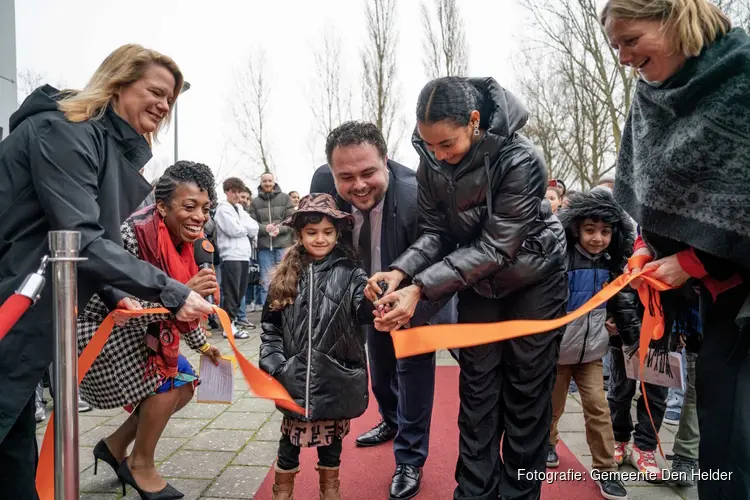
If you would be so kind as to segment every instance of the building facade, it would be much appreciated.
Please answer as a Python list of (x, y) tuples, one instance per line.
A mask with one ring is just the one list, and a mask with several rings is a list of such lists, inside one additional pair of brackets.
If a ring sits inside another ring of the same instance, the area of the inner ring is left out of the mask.
[(9, 133), (9, 128), (8, 124), (10, 115), (17, 109), (17, 77), (15, 31), (15, 19), (14, 0), (0, 0), (0, 140), (4, 139)]

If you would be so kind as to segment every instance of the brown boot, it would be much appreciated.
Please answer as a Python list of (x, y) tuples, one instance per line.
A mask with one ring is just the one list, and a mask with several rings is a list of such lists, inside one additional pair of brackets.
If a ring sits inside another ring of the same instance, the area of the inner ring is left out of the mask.
[(341, 500), (340, 490), (339, 471), (339, 467), (332, 468), (321, 466), (316, 467), (319, 473), (320, 491), (320, 500)]
[(272, 500), (293, 500), (293, 495), (295, 476), (299, 471), (299, 467), (292, 470), (284, 471), (275, 466), (275, 482), (272, 489), (273, 494), (272, 496)]

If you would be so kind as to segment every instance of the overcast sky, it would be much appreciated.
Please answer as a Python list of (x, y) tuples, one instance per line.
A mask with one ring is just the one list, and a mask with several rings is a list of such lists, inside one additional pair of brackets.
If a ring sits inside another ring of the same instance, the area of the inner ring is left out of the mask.
[[(124, 43), (139, 43), (173, 57), (192, 86), (179, 100), (179, 158), (206, 163), (224, 176), (231, 173), (246, 179), (255, 193), (260, 169), (248, 159), (239, 157), (228, 143), (235, 125), (231, 112), (236, 70), (254, 47), (262, 46), (267, 53), (268, 71), (273, 87), (270, 97), (268, 126), (272, 153), (279, 184), (284, 191), (296, 190), (307, 193), (315, 165), (324, 162), (323, 141), (319, 140), (312, 159), (310, 141), (313, 120), (308, 102), (316, 70), (312, 50), (321, 40), (324, 30), (333, 30), (343, 43), (343, 79), (356, 93), (361, 84), (361, 50), (366, 38), (363, 0), (216, 1), (134, 0), (123, 2), (84, 0), (16, 0), (17, 62), (19, 70), (27, 69), (46, 74), (51, 84), (62, 82), (73, 88), (81, 88), (108, 53)], [(526, 14), (514, 0), (458, 0), (466, 26), (470, 54), (469, 71), (472, 76), (491, 76), (512, 89), (514, 84), (513, 58), (527, 24)], [(415, 169), (417, 157), (407, 137), (413, 128), (416, 97), (426, 81), (422, 60), (420, 0), (397, 0), (398, 50), (398, 77), (402, 113), (408, 125), (399, 151), (390, 153), (393, 158)], [(166, 166), (173, 162), (173, 127), (164, 134), (154, 151), (154, 162)], [(355, 118), (362, 117), (355, 108)]]

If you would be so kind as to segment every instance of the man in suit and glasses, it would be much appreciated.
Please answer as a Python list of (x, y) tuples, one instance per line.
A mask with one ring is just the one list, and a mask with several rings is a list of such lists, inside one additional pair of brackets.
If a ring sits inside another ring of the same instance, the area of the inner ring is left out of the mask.
[[(327, 138), (326, 153), (328, 164), (318, 168), (312, 180), (310, 191), (328, 193), (335, 197), (340, 207), (354, 216), (355, 224), (351, 237), (368, 274), (389, 270), (389, 265), (418, 238), (417, 182), (414, 171), (387, 158), (386, 142), (375, 125), (367, 122), (346, 122), (332, 131)], [(373, 392), (378, 403), (382, 421), (372, 429), (357, 438), (357, 446), (374, 446), (393, 440), (396, 467), (389, 493), (391, 500), (411, 499), (419, 492), (422, 468), (428, 455), (429, 434), (435, 383), (435, 352), (397, 360), (390, 335), (369, 327), (366, 332)], [(445, 303), (420, 303), (410, 326), (418, 326), (428, 323), (456, 323), (455, 298)]]

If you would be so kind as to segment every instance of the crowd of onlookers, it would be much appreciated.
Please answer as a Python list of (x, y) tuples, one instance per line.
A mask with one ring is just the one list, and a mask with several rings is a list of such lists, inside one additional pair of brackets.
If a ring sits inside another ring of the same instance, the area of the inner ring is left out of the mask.
[[(284, 251), (294, 243), (291, 229), (280, 223), (295, 211), (301, 197), (297, 191), (282, 192), (272, 173), (263, 173), (261, 177), (256, 196), (237, 176), (224, 179), (222, 187), (227, 199), (212, 210), (210, 222), (206, 226), (206, 236), (215, 246), (214, 262), (221, 291), (221, 303), (232, 321), (235, 339), (248, 339), (247, 330), (257, 327), (248, 320), (247, 313), (262, 309), (268, 291), (269, 273), (280, 262)], [(214, 317), (208, 321), (212, 328), (219, 328)]]

